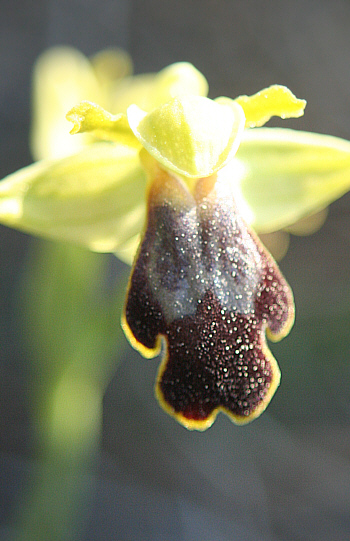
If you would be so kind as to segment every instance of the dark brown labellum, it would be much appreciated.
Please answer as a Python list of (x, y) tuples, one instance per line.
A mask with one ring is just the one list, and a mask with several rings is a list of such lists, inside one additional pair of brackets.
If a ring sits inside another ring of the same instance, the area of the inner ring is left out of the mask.
[(258, 416), (266, 407), (279, 384), (280, 372), (276, 361), (267, 347), (265, 335), (267, 330), (269, 338), (277, 340), (287, 334), (294, 320), (294, 305), (291, 291), (273, 259), (237, 212), (231, 188), (228, 183), (217, 180), (215, 176), (198, 180), (192, 195), (186, 185), (166, 172), (159, 171), (149, 190), (147, 225), (131, 275), (123, 320), (123, 327), (133, 346), (148, 358), (160, 353), (163, 336), (164, 351), (156, 382), (156, 394), (162, 406), (187, 428), (203, 430), (211, 425), (219, 411), (225, 412), (235, 423), (244, 424)]

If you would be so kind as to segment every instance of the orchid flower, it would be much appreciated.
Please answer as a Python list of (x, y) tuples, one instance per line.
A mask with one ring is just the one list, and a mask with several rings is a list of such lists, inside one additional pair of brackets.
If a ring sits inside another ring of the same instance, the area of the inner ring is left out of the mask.
[[(211, 425), (220, 410), (238, 424), (247, 423), (263, 412), (281, 381), (279, 368), (266, 343), (266, 337), (277, 341), (288, 333), (295, 318), (292, 292), (274, 260), (259, 240), (256, 234), (277, 231), (325, 208), (350, 188), (350, 143), (334, 137), (283, 129), (261, 128), (273, 115), (285, 118), (302, 116), (306, 104), (283, 86), (274, 85), (249, 97), (208, 99), (206, 79), (189, 63), (178, 63), (143, 79), (102, 77), (104, 85), (94, 87), (104, 106), (108, 103), (112, 113), (106, 111), (94, 98), (77, 104), (66, 115), (72, 123), (72, 154), (66, 149), (61, 156), (42, 160), (7, 177), (0, 183), (0, 222), (38, 236), (74, 242), (97, 252), (110, 252), (132, 266), (122, 322), (123, 329), (132, 346), (147, 358), (163, 353), (156, 384), (156, 394), (162, 407), (188, 429), (204, 430)], [(47, 151), (40, 151), (40, 136), (36, 143), (37, 155), (48, 155)], [(73, 141), (79, 135), (81, 139), (76, 147)], [(131, 96), (135, 103), (125, 107)]]

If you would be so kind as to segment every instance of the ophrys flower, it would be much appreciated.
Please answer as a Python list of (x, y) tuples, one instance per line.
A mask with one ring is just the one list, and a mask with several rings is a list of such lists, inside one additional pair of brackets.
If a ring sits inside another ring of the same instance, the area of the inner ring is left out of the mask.
[[(340, 139), (290, 130), (262, 128), (252, 130), (244, 128), (260, 126), (273, 115), (286, 117), (302, 115), (305, 103), (297, 99), (284, 87), (276, 85), (251, 97), (207, 99), (205, 78), (188, 64), (178, 64), (166, 69), (160, 78), (147, 80), (144, 103), (129, 107), (126, 114), (115, 108), (112, 115), (94, 103), (85, 102), (73, 108), (67, 117), (74, 122), (73, 132), (89, 134), (78, 152), (59, 159), (43, 160), (8, 177), (0, 184), (0, 221), (35, 234), (79, 243), (96, 251), (112, 252), (130, 264), (139, 246), (130, 281), (123, 326), (132, 344), (148, 357), (159, 354), (162, 336), (165, 350), (157, 381), (156, 393), (163, 407), (188, 428), (205, 429), (212, 423), (218, 411), (223, 410), (236, 422), (245, 423), (260, 414), (271, 398), (279, 382), (278, 366), (267, 347), (265, 337), (280, 339), (291, 328), (294, 313), (291, 291), (271, 257), (265, 250), (250, 227), (259, 232), (275, 231), (325, 207), (350, 188), (350, 144)], [(118, 89), (120, 101), (123, 94), (123, 81)], [(135, 89), (131, 79), (125, 87)]]

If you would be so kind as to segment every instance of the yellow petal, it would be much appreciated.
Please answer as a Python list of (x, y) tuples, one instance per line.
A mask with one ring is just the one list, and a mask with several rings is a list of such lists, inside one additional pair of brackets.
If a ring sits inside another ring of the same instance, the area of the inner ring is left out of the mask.
[(112, 48), (100, 51), (90, 58), (90, 60), (96, 76), (99, 82), (102, 86), (107, 85), (111, 85), (123, 78), (131, 75), (133, 68), (132, 60), (129, 54), (122, 49)]
[(208, 84), (205, 78), (192, 64), (185, 62), (179, 62), (169, 66), (160, 71), (155, 77), (155, 86), (152, 98), (152, 109), (166, 102), (175, 97), (189, 94), (191, 95), (206, 96), (208, 92)]
[(122, 112), (119, 110), (114, 110), (114, 101), (113, 96), (115, 91), (119, 86), (123, 79), (131, 76), (133, 69), (132, 59), (126, 51), (116, 48), (111, 48), (96, 53), (90, 60), (94, 73), (100, 86), (101, 95), (103, 95), (103, 99), (100, 99), (99, 103), (108, 110), (116, 112)]
[(124, 114), (113, 115), (98, 105), (87, 101), (84, 101), (74, 107), (67, 113), (66, 118), (73, 123), (73, 127), (70, 133), (75, 134), (87, 132), (92, 132), (95, 137), (108, 141), (113, 141), (139, 148), (140, 145), (129, 126), (127, 118)]
[(206, 96), (208, 92), (208, 84), (205, 78), (192, 64), (185, 62), (180, 62), (168, 66), (156, 74), (143, 74), (124, 78), (114, 90), (113, 99), (113, 104), (111, 108), (112, 112), (126, 112), (128, 107), (132, 104), (136, 104), (143, 110), (148, 112), (177, 96), (187, 94)]
[(234, 100), (241, 105), (244, 111), (246, 119), (246, 127), (256, 127), (264, 125), (271, 117), (276, 116), (283, 118), (297, 118), (303, 115), (306, 104), (306, 100), (297, 99), (291, 91), (287, 87), (279, 85), (273, 85), (251, 96), (240, 96)]

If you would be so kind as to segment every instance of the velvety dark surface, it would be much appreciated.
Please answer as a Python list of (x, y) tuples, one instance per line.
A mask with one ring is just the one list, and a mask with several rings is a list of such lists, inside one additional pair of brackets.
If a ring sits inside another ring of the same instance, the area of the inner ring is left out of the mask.
[[(349, 195), (331, 207), (329, 217), (322, 230), (309, 238), (291, 238), (291, 247), (280, 265), (294, 292), (297, 309), (297, 321), (290, 335), (272, 348), (282, 370), (282, 384), (264, 416), (245, 427), (236, 427), (222, 415), (205, 434), (188, 432), (163, 413), (153, 396), (153, 387), (158, 361), (146, 360), (129, 348), (106, 392), (103, 413), (103, 435), (98, 469), (85, 472), (91, 491), (91, 499), (86, 504), (85, 525), (75, 539), (79, 541), (139, 540), (210, 541), (252, 540), (281, 541), (342, 541), (350, 536), (350, 425), (349, 312), (350, 282)], [(35, 2), (2, 0), (0, 6), (0, 160), (1, 176), (31, 162), (28, 146), (30, 73), (35, 57), (50, 44), (72, 43), (88, 54), (110, 45), (124, 46), (132, 53), (137, 71), (157, 70), (173, 61), (190, 60), (208, 77), (212, 96), (252, 93), (274, 82), (288, 85), (298, 97), (309, 100), (304, 118), (283, 124), (290, 127), (333, 134), (350, 139), (349, 112), (350, 4), (345, 0), (248, 2), (197, 0), (98, 1), (56, 0)], [(22, 326), (14, 309), (19, 275), (26, 272), (26, 256), (32, 249), (26, 236), (1, 227), (0, 334), (0, 435), (1, 457), (0, 502), (1, 538), (15, 540), (10, 522), (16, 507), (25, 501), (27, 483), (40, 466), (27, 394), (28, 355), (22, 340)]]
[(162, 172), (153, 182), (149, 190), (147, 226), (131, 276), (125, 311), (126, 321), (137, 344), (157, 353), (160, 336), (164, 338), (164, 348), (162, 364), (158, 374), (157, 387), (161, 402), (188, 426), (196, 428), (196, 422), (212, 424), (216, 410), (222, 408), (235, 422), (244, 423), (258, 414), (258, 409), (269, 402), (280, 379), (279, 369), (266, 347), (265, 333), (268, 328), (272, 336), (282, 335), (286, 326), (290, 327), (294, 311), (291, 291), (275, 264), (243, 220), (235, 204), (231, 188), (217, 178), (199, 180), (192, 195), (182, 182)]

